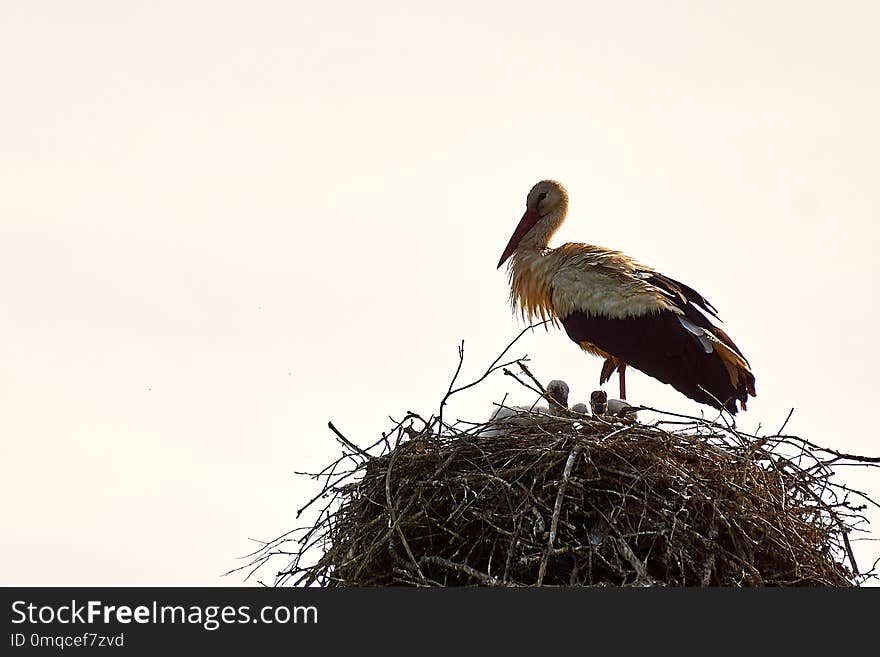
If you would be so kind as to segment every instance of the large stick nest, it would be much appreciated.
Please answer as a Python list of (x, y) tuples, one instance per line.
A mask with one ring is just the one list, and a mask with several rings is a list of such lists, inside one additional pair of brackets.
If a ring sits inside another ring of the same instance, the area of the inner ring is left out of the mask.
[(280, 554), (289, 562), (276, 576), (275, 584), (339, 586), (442, 585), (757, 586), (855, 586), (874, 576), (873, 569), (860, 575), (851, 547), (850, 533), (864, 531), (866, 505), (876, 503), (836, 480), (834, 465), (857, 462), (875, 468), (877, 459), (841, 454), (790, 435), (751, 436), (725, 424), (668, 414), (651, 423), (560, 411), (555, 415), (525, 414), (494, 423), (446, 425), (440, 416), (424, 420), (412, 413), (366, 451), (355, 446), (331, 425), (345, 453), (316, 477), (324, 486), (306, 508), (325, 501), (314, 523), (264, 544), (248, 564), (252, 572)]

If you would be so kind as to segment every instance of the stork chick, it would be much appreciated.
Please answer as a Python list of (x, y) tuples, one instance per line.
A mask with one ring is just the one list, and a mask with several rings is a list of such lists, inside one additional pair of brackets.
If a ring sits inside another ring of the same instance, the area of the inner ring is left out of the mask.
[(594, 415), (605, 415), (607, 412), (607, 393), (602, 390), (598, 390), (591, 393), (590, 402), (591, 410)]
[(611, 398), (607, 400), (606, 409), (607, 414), (610, 415), (620, 417), (634, 417), (636, 413), (640, 410), (639, 408), (630, 404), (624, 400)]
[(549, 397), (549, 410), (553, 412), (557, 413), (568, 408), (569, 387), (565, 381), (561, 380), (551, 380), (546, 387), (547, 396)]
[(584, 415), (589, 415), (590, 411), (587, 405), (581, 402), (572, 405), (570, 410), (574, 413)]
[[(562, 411), (567, 410), (569, 391), (569, 387), (565, 381), (559, 380), (553, 380), (548, 383), (546, 390), (549, 401), (549, 406), (536, 405), (500, 406), (493, 409), (488, 422), (506, 421), (513, 424), (524, 423), (528, 422), (530, 415), (560, 415)], [(480, 435), (488, 437), (503, 435), (508, 431), (506, 429), (492, 428), (481, 431)]]

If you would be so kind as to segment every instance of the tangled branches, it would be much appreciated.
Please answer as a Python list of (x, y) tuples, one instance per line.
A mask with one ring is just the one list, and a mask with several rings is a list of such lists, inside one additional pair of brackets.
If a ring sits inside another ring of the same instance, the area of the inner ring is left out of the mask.
[[(666, 415), (648, 425), (625, 419), (562, 412), (557, 415), (523, 413), (514, 423), (445, 424), (439, 414), (426, 420), (411, 413), (373, 445), (363, 450), (337, 432), (344, 454), (316, 477), (323, 486), (308, 506), (325, 501), (315, 523), (261, 546), (244, 567), (253, 572), (282, 555), (288, 564), (277, 573), (274, 584), (338, 586), (582, 585), (685, 586), (823, 585), (852, 587), (875, 575), (873, 567), (860, 575), (851, 547), (850, 534), (865, 530), (864, 510), (873, 500), (838, 481), (833, 466), (855, 462), (877, 468), (877, 460), (839, 453), (782, 432), (761, 438), (705, 419)], [(497, 359), (486, 373), (507, 367)]]

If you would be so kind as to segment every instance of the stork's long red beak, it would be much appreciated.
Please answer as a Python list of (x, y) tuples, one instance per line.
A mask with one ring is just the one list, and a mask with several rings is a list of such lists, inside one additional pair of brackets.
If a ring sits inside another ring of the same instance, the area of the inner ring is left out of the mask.
[(540, 218), (540, 216), (536, 210), (527, 209), (510, 239), (498, 263), (497, 268), (499, 268), (509, 259), (524, 236), (533, 228)]

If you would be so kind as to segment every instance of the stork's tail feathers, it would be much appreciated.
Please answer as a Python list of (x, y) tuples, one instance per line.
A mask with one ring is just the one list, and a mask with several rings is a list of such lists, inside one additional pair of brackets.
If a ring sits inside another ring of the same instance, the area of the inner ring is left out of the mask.
[(748, 395), (756, 396), (755, 383), (755, 378), (746, 360), (735, 351), (722, 342), (714, 342), (713, 346), (718, 357), (724, 365), (732, 387), (736, 392), (736, 399), (740, 402), (742, 409), (746, 411)]

